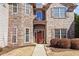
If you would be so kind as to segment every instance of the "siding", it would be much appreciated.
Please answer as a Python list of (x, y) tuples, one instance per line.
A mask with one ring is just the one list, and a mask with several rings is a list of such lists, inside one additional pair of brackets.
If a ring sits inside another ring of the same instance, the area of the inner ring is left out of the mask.
[(4, 7), (3, 4), (0, 3), (0, 47), (4, 47), (7, 46), (8, 33), (8, 5), (6, 3)]

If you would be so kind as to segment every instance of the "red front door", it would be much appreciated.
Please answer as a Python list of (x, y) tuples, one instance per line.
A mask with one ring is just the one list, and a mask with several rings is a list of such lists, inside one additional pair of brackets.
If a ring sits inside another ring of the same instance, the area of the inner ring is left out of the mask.
[(44, 37), (43, 33), (44, 35), (43, 31), (39, 31), (38, 33), (37, 31), (37, 43), (40, 44), (44, 43)]

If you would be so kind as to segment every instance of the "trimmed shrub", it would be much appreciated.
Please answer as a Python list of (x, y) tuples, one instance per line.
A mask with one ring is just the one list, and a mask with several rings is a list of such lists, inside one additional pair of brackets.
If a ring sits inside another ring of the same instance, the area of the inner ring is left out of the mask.
[(56, 45), (58, 48), (70, 48), (71, 47), (71, 43), (70, 39), (59, 39), (59, 40)]
[(50, 42), (50, 46), (53, 47), (58, 47), (56, 45), (59, 39), (51, 39)]
[(71, 48), (74, 49), (79, 49), (79, 39), (71, 39)]
[(0, 48), (0, 52), (4, 49)]

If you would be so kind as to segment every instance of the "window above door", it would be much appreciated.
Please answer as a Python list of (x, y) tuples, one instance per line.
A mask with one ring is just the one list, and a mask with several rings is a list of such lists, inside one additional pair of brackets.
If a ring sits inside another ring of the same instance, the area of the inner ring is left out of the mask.
[(36, 3), (36, 8), (42, 8), (43, 7), (42, 3)]
[(44, 16), (42, 11), (36, 11), (36, 20), (41, 21), (43, 20), (43, 16)]

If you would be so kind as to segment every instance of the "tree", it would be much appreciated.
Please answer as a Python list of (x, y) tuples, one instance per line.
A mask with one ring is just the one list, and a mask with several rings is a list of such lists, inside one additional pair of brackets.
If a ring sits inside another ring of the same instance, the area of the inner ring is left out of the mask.
[(75, 37), (78, 38), (79, 38), (79, 15), (75, 14)]

